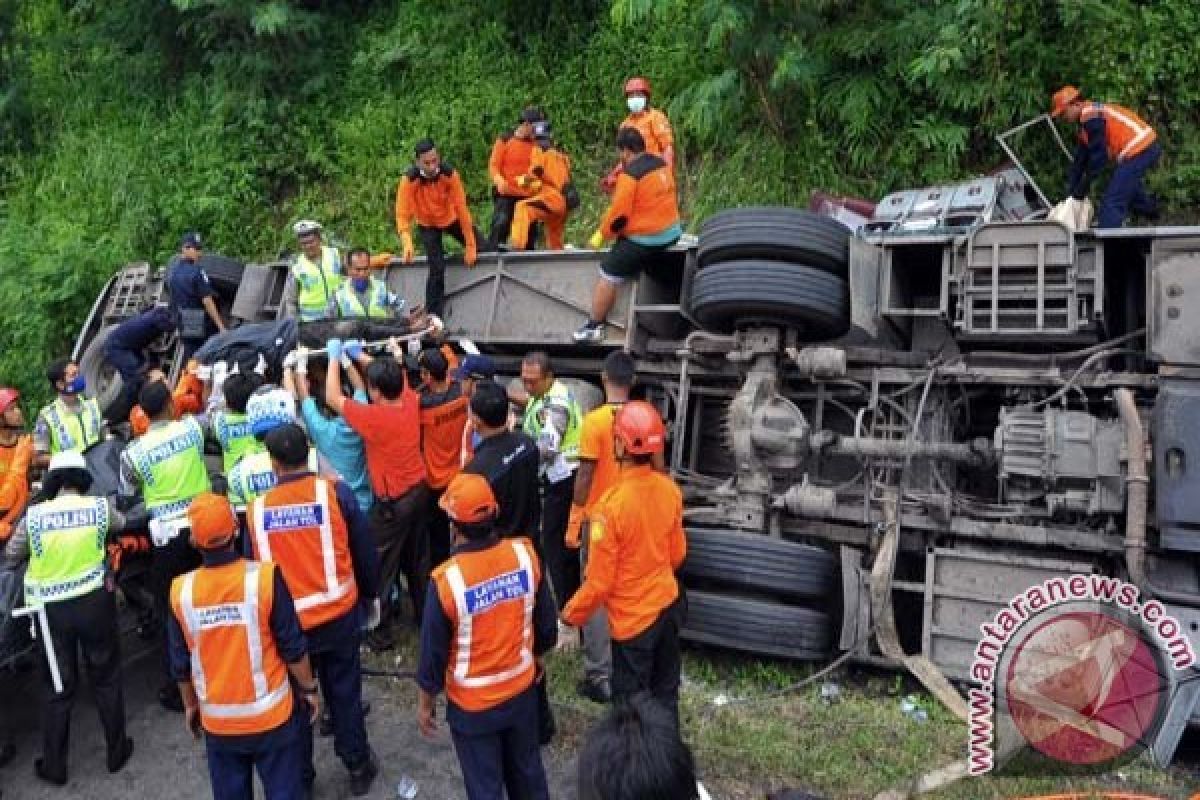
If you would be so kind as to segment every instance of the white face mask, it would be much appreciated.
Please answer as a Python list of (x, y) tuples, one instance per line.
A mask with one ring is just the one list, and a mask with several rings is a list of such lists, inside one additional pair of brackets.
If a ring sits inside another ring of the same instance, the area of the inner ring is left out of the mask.
[(641, 95), (632, 95), (627, 98), (627, 107), (631, 113), (640, 113), (645, 110), (647, 103), (647, 98)]

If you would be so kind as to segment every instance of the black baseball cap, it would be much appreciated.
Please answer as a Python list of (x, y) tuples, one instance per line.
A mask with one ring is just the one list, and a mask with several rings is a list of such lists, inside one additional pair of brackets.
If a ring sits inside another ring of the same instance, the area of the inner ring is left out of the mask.
[(201, 250), (203, 246), (201, 234), (195, 231), (190, 231), (182, 235), (180, 242), (180, 247), (194, 247)]
[(470, 378), (480, 380), (493, 380), (496, 372), (494, 363), (490, 357), (480, 354), (469, 354), (462, 361), (460, 365), (454, 372), (454, 377), (459, 380)]

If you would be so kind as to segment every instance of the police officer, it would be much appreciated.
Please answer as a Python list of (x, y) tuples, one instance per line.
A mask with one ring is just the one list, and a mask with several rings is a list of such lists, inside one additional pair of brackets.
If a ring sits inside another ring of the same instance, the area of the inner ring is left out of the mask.
[(202, 240), (198, 232), (188, 232), (182, 236), (180, 244), (180, 257), (168, 270), (166, 282), (170, 296), (171, 307), (178, 322), (179, 335), (183, 345), (183, 362), (187, 362), (199, 347), (215, 332), (224, 332), (226, 328), (215, 302), (216, 292), (211, 285), (207, 274), (200, 264)]
[(239, 371), (223, 381), (222, 389), (226, 409), (213, 412), (210, 416), (210, 428), (222, 451), (222, 471), (227, 476), (238, 462), (247, 454), (264, 452), (265, 448), (259, 439), (254, 436), (247, 414), (247, 405), (251, 396), (262, 384), (262, 378), (256, 373)]
[(175, 579), (171, 588), (172, 615), (169, 625), (172, 670), (184, 698), (186, 727), (197, 737), (204, 730), (213, 796), (225, 800), (253, 800), (253, 772), (257, 768), (268, 800), (292, 800), (303, 796), (303, 714), (314, 720), (319, 712), (319, 694), (291, 596), (279, 570), (273, 564), (242, 560), (234, 550), (239, 523), (226, 497), (206, 492), (193, 500), (188, 511), (191, 544), (202, 553), (203, 566)]
[[(199, 556), (182, 533), (187, 525), (186, 512), (195, 496), (212, 490), (204, 458), (204, 431), (200, 423), (189, 414), (175, 421), (171, 392), (164, 382), (153, 382), (146, 385), (139, 394), (139, 404), (150, 419), (150, 428), (146, 433), (129, 444), (121, 456), (122, 494), (140, 495), (151, 518), (150, 531), (154, 547), (150, 578), (150, 589), (155, 599), (156, 609), (165, 629), (171, 580), (199, 566)], [(165, 681), (159, 692), (159, 701), (168, 710), (180, 712), (183, 708), (177, 685), (171, 678), (164, 635), (162, 662)]]
[[(277, 484), (271, 456), (263, 447), (260, 451), (246, 455), (227, 474), (227, 496), (237, 512), (244, 513), (255, 499)], [(296, 421), (295, 400), (291, 393), (278, 387), (264, 386), (252, 395), (247, 404), (247, 420), (251, 434), (261, 443), (270, 431)], [(308, 465), (311, 471), (317, 472), (316, 452), (310, 449)]]
[(115, 423), (125, 420), (136, 402), (138, 392), (147, 379), (147, 361), (146, 350), (159, 337), (176, 329), (176, 319), (167, 306), (154, 306), (118, 324), (103, 341), (103, 352), (106, 359), (120, 374), (122, 381), (120, 401), (107, 409), (107, 417)]
[[(247, 518), (252, 552), (257, 560), (274, 562), (282, 573), (294, 601), (323, 694), (332, 712), (335, 751), (350, 773), (350, 790), (356, 797), (366, 794), (378, 772), (378, 763), (368, 743), (362, 707), (360, 646), (362, 628), (374, 628), (379, 622), (378, 560), (366, 520), (349, 485), (320, 478), (308, 468), (309, 443), (302, 429), (291, 422), (267, 433), (265, 441), (279, 483), (254, 500)], [(311, 727), (301, 736), (305, 743), (304, 774), (310, 786), (315, 773), (312, 767)], [(363, 605), (370, 609), (364, 620)]]
[(373, 261), (369, 251), (358, 246), (349, 252), (348, 277), (332, 295), (327, 312), (328, 318), (390, 320), (400, 317), (407, 320), (409, 316), (405, 308), (405, 300), (389, 290), (385, 282), (372, 276)]
[(321, 234), (322, 226), (313, 220), (300, 220), (293, 227), (301, 252), (295, 256), (291, 265), (290, 279), (285, 293), (284, 304), (290, 315), (296, 317), (302, 322), (314, 321), (324, 319), (332, 297), (345, 278), (340, 254), (337, 249), (323, 244)]
[(432, 736), (437, 728), (434, 716), (435, 697), (444, 689), (448, 699), (446, 717), (457, 752), (469, 800), (493, 800), (500, 797), (536, 799), (550, 796), (539, 751), (539, 717), (536, 682), (543, 677), (542, 655), (554, 646), (557, 635), (553, 601), (545, 584), (536, 552), (528, 538), (499, 539), (492, 527), (499, 508), (487, 480), (480, 475), (460, 474), (449, 484), (439, 503), (451, 520), (455, 546), (451, 557), (434, 571), (424, 607), (420, 647), (418, 725), (423, 736)]
[(73, 451), (82, 453), (105, 438), (102, 414), (95, 399), (84, 395), (86, 382), (74, 361), (65, 358), (54, 361), (47, 369), (47, 377), (58, 396), (55, 401), (41, 409), (38, 413), (34, 429), (35, 466), (45, 467), (53, 454), (65, 451)]
[(119, 640), (114, 593), (105, 587), (105, 560), (108, 535), (125, 527), (125, 518), (106, 498), (83, 495), (92, 485), (92, 477), (81, 454), (68, 450), (53, 456), (41, 492), (50, 499), (31, 507), (5, 548), (6, 567), (30, 558), (25, 577), (25, 603), (44, 606), (63, 691), (54, 692), (48, 667), (45, 674), (49, 694), (43, 716), (43, 756), (35, 761), (35, 771), (42, 780), (55, 785), (66, 785), (70, 715), (78, 683), (78, 655), (81, 651), (105, 737), (109, 773), (121, 771), (133, 752), (133, 742), (126, 734)]
[(542, 504), (540, 544), (557, 600), (561, 607), (580, 584), (578, 560), (568, 558), (565, 539), (573, 497), (582, 419), (581, 408), (568, 387), (556, 378), (548, 355), (542, 351), (532, 351), (525, 356), (521, 365), (521, 381), (525, 390), (512, 393), (511, 400), (524, 407), (521, 429), (536, 442), (539, 451)]

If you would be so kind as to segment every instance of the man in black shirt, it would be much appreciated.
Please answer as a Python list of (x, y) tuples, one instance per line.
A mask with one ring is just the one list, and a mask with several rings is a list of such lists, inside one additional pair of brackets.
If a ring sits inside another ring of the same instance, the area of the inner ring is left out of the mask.
[(534, 440), (523, 433), (510, 431), (507, 426), (509, 410), (507, 392), (498, 383), (481, 382), (476, 387), (470, 401), (470, 420), (482, 438), (476, 448), (474, 456), (463, 472), (484, 475), (490, 484), (499, 504), (499, 513), (494, 529), (502, 536), (533, 536), (540, 522), (540, 504), (538, 488), (539, 454)]

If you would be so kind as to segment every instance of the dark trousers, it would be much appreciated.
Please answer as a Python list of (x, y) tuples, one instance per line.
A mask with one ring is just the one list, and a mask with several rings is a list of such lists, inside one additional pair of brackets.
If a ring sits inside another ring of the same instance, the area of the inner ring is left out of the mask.
[(511, 702), (510, 713), (497, 720), (492, 712), (482, 712), (490, 722), (484, 722), (481, 714), (477, 725), (471, 713), (458, 711), (461, 722), (450, 726), (452, 737), (462, 772), (468, 800), (498, 800), (506, 796), (511, 800), (545, 800), (549, 795), (539, 744), (539, 720), (535, 689), (531, 687)]
[(206, 737), (206, 753), (214, 798), (221, 800), (254, 800), (253, 774), (256, 770), (264, 788), (265, 800), (290, 800), (304, 796), (304, 749), (301, 735), (305, 731), (300, 716), (308, 717), (303, 699), (298, 696), (295, 699), (296, 711), (291, 719), (272, 731), (260, 735), (246, 736)]
[(207, 338), (202, 339), (180, 339), (183, 350), (182, 363), (185, 370), (188, 362), (199, 348), (207, 341)]
[(144, 381), (143, 371), (146, 365), (146, 358), (140, 350), (105, 346), (104, 353), (106, 360), (115, 368), (122, 378), (122, 389), (120, 397), (106, 415), (111, 421), (118, 423), (125, 420), (135, 404)]
[(169, 597), (171, 584), (174, 578), (187, 573), (201, 565), (200, 556), (191, 546), (188, 540), (188, 531), (184, 530), (164, 546), (154, 548), (148, 580), (149, 588), (154, 600), (155, 612), (161, 636), (161, 651), (160, 656), (165, 686), (172, 692), (177, 691), (175, 682), (171, 675), (166, 640), (167, 621), (172, 614)]
[(429, 502), (430, 490), (424, 482), (411, 489), (399, 498), (388, 500), (377, 498), (368, 513), (368, 521), (376, 548), (380, 555), (381, 630), (387, 632), (396, 610), (392, 599), (392, 587), (401, 570), (405, 576), (415, 615), (415, 623), (419, 628), (430, 569), (426, 518)]
[[(442, 239), (444, 234), (449, 235), (465, 246), (465, 239), (460, 223), (456, 222), (445, 228), (435, 228), (417, 225), (418, 233), (427, 258), (428, 272), (426, 285), (425, 308), (430, 314), (442, 315), (445, 289), (445, 256)], [(474, 230), (477, 248), (487, 249), (487, 241), (479, 230)]]
[[(349, 770), (357, 769), (366, 762), (370, 754), (362, 706), (362, 675), (359, 636), (354, 636), (333, 647), (309, 654), (311, 662), (321, 688), (322, 698), (330, 712), (333, 725), (335, 753)], [(303, 747), (302, 756), (306, 780), (310, 782), (315, 773), (313, 766), (313, 733), (307, 714), (303, 714), (301, 739)], [(297, 702), (303, 704), (303, 699), (298, 697)]]
[(1131, 211), (1145, 214), (1157, 211), (1157, 201), (1145, 191), (1144, 178), (1147, 171), (1156, 164), (1161, 156), (1161, 148), (1156, 142), (1141, 153), (1117, 165), (1114, 170), (1100, 202), (1097, 214), (1097, 228), (1115, 228), (1121, 226)]
[(566, 549), (565, 534), (568, 523), (574, 491), (575, 478), (573, 473), (570, 477), (553, 484), (542, 481), (542, 511), (539, 544), (541, 555), (551, 580), (558, 607), (563, 607), (580, 586), (580, 566), (577, 552)]
[(427, 515), (427, 520), (429, 551), (429, 570), (434, 569), (449, 557), (451, 542), (450, 525), (448, 515), (437, 505), (445, 491), (444, 487), (440, 489), (431, 489)]
[[(493, 207), (488, 240), (491, 249), (495, 249), (499, 245), (508, 241), (510, 237), (516, 204), (524, 198), (515, 196), (501, 195), (493, 188), (492, 193)], [(534, 250), (540, 226), (535, 223), (530, 229), (527, 246), (527, 250)]]
[(679, 636), (684, 610), (682, 596), (673, 605), (663, 610), (653, 624), (639, 635), (624, 641), (612, 640), (612, 670), (611, 685), (614, 701), (642, 692), (647, 692), (672, 714), (678, 728), (678, 701), (681, 671), (681, 658)]
[(126, 730), (116, 605), (113, 593), (101, 588), (79, 597), (47, 604), (46, 609), (53, 647), (59, 667), (63, 688), (61, 693), (54, 693), (48, 662), (43, 671), (49, 696), (44, 709), (43, 724), (43, 761), (45, 773), (52, 776), (66, 776), (71, 711), (79, 682), (78, 663), (80, 652), (102, 726), (110, 764), (123, 753)]

